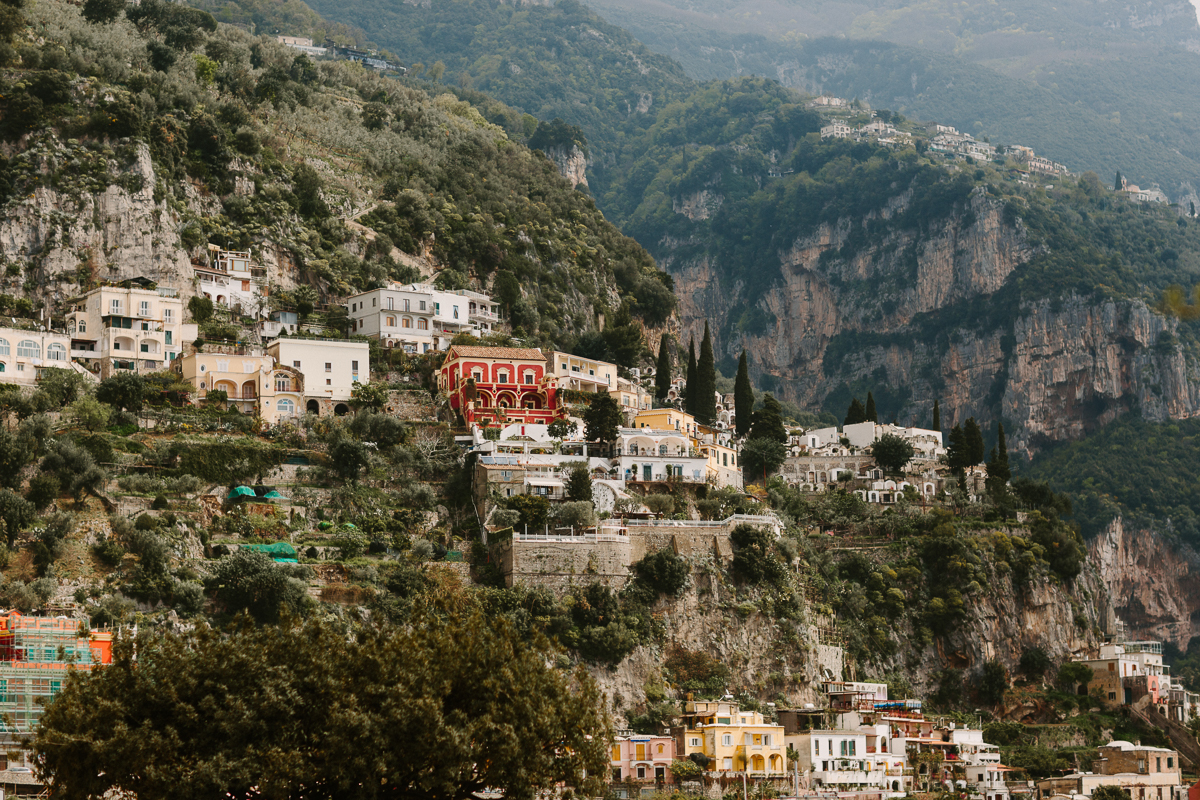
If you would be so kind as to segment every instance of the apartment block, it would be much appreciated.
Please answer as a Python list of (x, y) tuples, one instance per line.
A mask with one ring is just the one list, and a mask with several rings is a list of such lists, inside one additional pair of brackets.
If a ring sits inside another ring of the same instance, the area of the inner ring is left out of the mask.
[(447, 349), (454, 336), (464, 332), (477, 336), (492, 333), (499, 321), (498, 308), (487, 295), (467, 290), (439, 290), (430, 283), (394, 284), (353, 295), (346, 303), (353, 333), (377, 339), (386, 347), (397, 347), (414, 354)]
[(330, 414), (348, 414), (353, 387), (359, 383), (370, 383), (369, 347), (367, 343), (341, 340), (282, 337), (271, 342), (267, 347), (267, 355), (274, 359), (276, 367), (289, 367), (302, 375), (301, 393), (293, 391), (284, 394), (297, 394), (303, 401), (303, 408), (297, 406), (294, 413), (308, 413), (323, 416)]
[(145, 279), (132, 279), (116, 285), (100, 287), (73, 301), (67, 317), (67, 332), (71, 341), (71, 357), (79, 360), (103, 380), (122, 370), (144, 374), (164, 369), (183, 352), (184, 345), (192, 343), (197, 337), (197, 325), (184, 322), (185, 307), (177, 289), (160, 287)]

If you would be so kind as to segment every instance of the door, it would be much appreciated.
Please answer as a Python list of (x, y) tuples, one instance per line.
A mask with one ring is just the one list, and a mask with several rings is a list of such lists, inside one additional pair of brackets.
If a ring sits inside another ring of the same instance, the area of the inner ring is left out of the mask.
[(643, 480), (648, 481), (652, 480), (652, 465), (647, 464), (643, 466)]

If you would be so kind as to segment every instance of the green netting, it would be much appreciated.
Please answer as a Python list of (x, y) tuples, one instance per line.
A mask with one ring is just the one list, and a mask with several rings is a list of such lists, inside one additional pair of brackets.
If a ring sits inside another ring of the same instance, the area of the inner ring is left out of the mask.
[(297, 551), (291, 544), (280, 542), (272, 544), (254, 544), (242, 545), (242, 549), (252, 550), (265, 553), (272, 556), (277, 560), (284, 558), (296, 559)]

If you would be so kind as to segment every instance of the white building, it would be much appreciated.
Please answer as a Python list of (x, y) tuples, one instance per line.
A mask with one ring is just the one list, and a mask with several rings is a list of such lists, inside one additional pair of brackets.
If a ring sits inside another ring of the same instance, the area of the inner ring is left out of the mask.
[(359, 383), (370, 383), (369, 346), (366, 342), (282, 337), (267, 345), (267, 354), (275, 360), (276, 365), (293, 368), (303, 375), (303, 409), (298, 409), (296, 413), (309, 413), (324, 416), (331, 413), (339, 415), (349, 413), (349, 402), (354, 386)]
[(466, 332), (476, 336), (493, 332), (499, 321), (498, 308), (487, 295), (467, 290), (443, 291), (430, 284), (393, 284), (386, 287), (371, 290), (351, 296), (347, 303), (352, 333), (379, 339), (384, 347), (401, 347), (407, 352), (415, 354), (447, 349), (454, 336)]
[(236, 310), (248, 316), (258, 317), (266, 307), (265, 280), (266, 273), (263, 268), (254, 266), (249, 251), (226, 251), (215, 245), (209, 245), (209, 264), (192, 264), (197, 284), (197, 292), (219, 305)]
[(68, 334), (71, 340), (71, 357), (80, 360), (102, 379), (110, 377), (116, 370), (128, 370), (143, 374), (164, 369), (183, 352), (183, 347), (197, 339), (197, 325), (183, 322), (184, 306), (177, 289), (154, 286), (149, 280), (133, 279), (114, 286), (102, 286), (73, 301), (67, 320)]
[(27, 385), (34, 385), (41, 370), (48, 368), (72, 369), (90, 375), (87, 371), (71, 361), (69, 353), (71, 340), (65, 333), (2, 327), (0, 331), (0, 382)]
[(557, 379), (557, 388), (561, 390), (565, 389), (591, 393), (615, 393), (618, 389), (618, 370), (616, 365), (593, 359), (589, 359), (559, 351), (554, 351), (549, 355), (550, 367), (548, 372), (552, 372)]
[(615, 456), (611, 462), (618, 470), (618, 478), (629, 482), (680, 480), (687, 482), (702, 483), (708, 480), (708, 457), (693, 446), (691, 438), (685, 433), (673, 430), (658, 430), (651, 428), (622, 428)]

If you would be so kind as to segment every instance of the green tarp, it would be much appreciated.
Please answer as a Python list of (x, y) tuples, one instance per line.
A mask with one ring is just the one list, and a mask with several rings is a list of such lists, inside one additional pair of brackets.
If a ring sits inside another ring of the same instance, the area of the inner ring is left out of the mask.
[(231, 491), (226, 499), (233, 499), (241, 497), (255, 497), (255, 492), (251, 487), (245, 486), (238, 486)]
[(271, 490), (261, 497), (262, 499), (273, 500), (287, 500), (288, 498), (284, 496), (277, 491)]
[(254, 544), (242, 545), (243, 549), (251, 550), (265, 553), (271, 556), (275, 561), (290, 560), (294, 561), (297, 556), (297, 551), (292, 545), (282, 542), (267, 545), (259, 544)]

